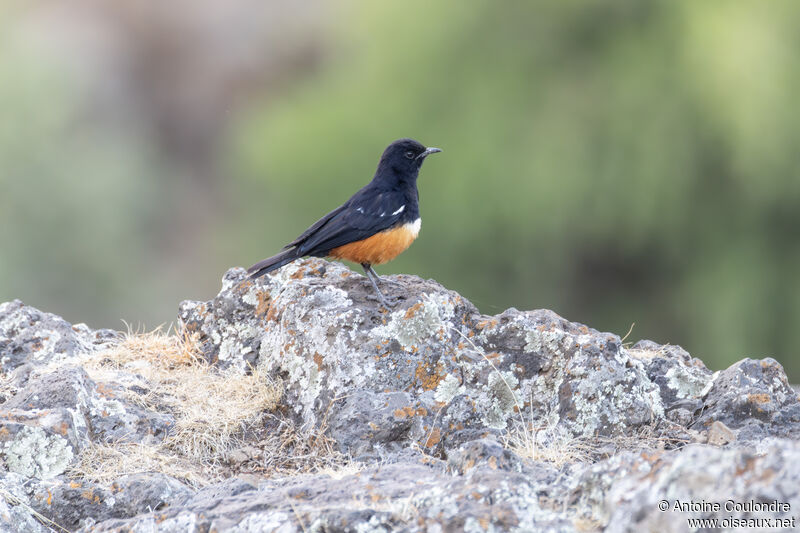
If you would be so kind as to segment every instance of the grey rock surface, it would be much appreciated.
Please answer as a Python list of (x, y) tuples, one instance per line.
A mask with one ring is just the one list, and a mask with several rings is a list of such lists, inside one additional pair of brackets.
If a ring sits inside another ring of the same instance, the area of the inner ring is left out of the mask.
[[(603, 496), (601, 520), (608, 524), (607, 532), (640, 531), (682, 532), (697, 530), (763, 530), (796, 531), (800, 524), (800, 468), (800, 443), (794, 440), (772, 439), (754, 448), (722, 448), (698, 444), (689, 445), (679, 452), (669, 452), (634, 459), (628, 468), (630, 473), (613, 482)], [(692, 526), (688, 519), (718, 520), (716, 526)], [(759, 520), (735, 526), (732, 520)], [(773, 502), (783, 505), (770, 508)], [(663, 510), (658, 506), (666, 504)]]
[[(549, 310), (508, 310), (496, 316), (482, 315), (470, 302), (434, 282), (410, 276), (393, 276), (383, 288), (401, 303), (391, 310), (377, 306), (368, 280), (338, 264), (315, 259), (297, 262), (254, 282), (239, 268), (226, 273), (220, 293), (208, 302), (182, 302), (179, 313), (184, 333), (198, 336), (203, 358), (223, 372), (246, 373), (255, 370), (281, 378), (285, 394), (269, 425), (244, 431), (231, 464), (263, 462), (270, 432), (292, 425), (300, 435), (324, 435), (350, 462), (330, 472), (279, 474), (257, 469), (239, 474), (233, 465), (226, 478), (197, 489), (161, 472), (145, 471), (121, 475), (105, 485), (77, 477), (74, 468), (92, 446), (117, 442), (158, 447), (176, 431), (172, 413), (135, 400), (149, 391), (133, 365), (99, 378), (84, 367), (87, 357), (118, 342), (118, 334), (70, 324), (15, 301), (0, 305), (0, 355), (3, 385), (0, 391), (0, 530), (21, 531), (207, 532), (320, 531), (696, 531), (689, 518), (790, 520), (800, 509), (800, 402), (777, 361), (745, 359), (716, 373), (679, 347), (644, 341), (628, 346), (616, 335), (565, 320)], [(760, 511), (723, 508), (727, 502), (778, 502), (790, 507)], [(722, 510), (689, 510), (692, 503), (720, 503)]]
[(576, 435), (621, 435), (643, 427), (655, 427), (665, 420), (660, 388), (649, 378), (641, 361), (631, 356), (617, 336), (572, 323), (547, 310), (521, 311), (511, 309), (495, 317), (481, 315), (472, 304), (434, 282), (399, 275), (399, 286), (388, 284), (390, 296), (403, 298), (400, 306), (387, 312), (370, 300), (372, 288), (367, 281), (339, 264), (316, 260), (299, 261), (253, 283), (240, 268), (227, 272), (221, 293), (210, 302), (183, 302), (180, 313), (185, 329), (201, 334), (207, 359), (244, 368), (250, 363), (284, 378), (288, 405), (305, 428), (329, 422), (345, 452), (362, 453), (370, 449), (389, 450), (415, 443), (434, 451), (455, 432), (466, 429), (504, 429), (525, 410), (536, 421), (560, 425)]
[(782, 366), (773, 359), (754, 360), (749, 358), (742, 360), (719, 373), (704, 400), (702, 411), (691, 427), (705, 428), (718, 421), (736, 431), (738, 440), (758, 440), (769, 436), (800, 437), (800, 405), (797, 394), (789, 384)]
[(56, 360), (68, 359), (78, 354), (99, 349), (118, 338), (118, 333), (110, 330), (91, 330), (84, 324), (71, 325), (62, 318), (50, 313), (46, 313), (25, 305), (19, 300), (0, 303), (0, 367), (5, 373), (26, 363), (41, 364)]

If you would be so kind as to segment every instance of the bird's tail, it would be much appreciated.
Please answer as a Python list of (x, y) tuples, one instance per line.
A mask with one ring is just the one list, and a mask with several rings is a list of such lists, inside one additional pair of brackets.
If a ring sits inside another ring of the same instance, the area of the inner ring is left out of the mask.
[(276, 255), (263, 260), (255, 264), (248, 269), (249, 278), (254, 279), (279, 268), (289, 263), (298, 258), (296, 249), (291, 249), (282, 252)]

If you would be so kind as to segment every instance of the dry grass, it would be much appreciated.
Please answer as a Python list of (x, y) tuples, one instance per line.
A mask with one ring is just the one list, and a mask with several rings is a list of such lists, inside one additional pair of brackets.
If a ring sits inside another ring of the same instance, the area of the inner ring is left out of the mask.
[(337, 443), (327, 435), (327, 415), (318, 428), (302, 431), (289, 420), (272, 417), (273, 428), (266, 439), (259, 443), (264, 449), (262, 466), (266, 471), (282, 475), (291, 475), (299, 473), (319, 473), (338, 479), (358, 472), (363, 469), (363, 465), (352, 462), (349, 456), (339, 452)]
[(159, 330), (147, 333), (129, 332), (118, 345), (93, 355), (82, 361), (85, 370), (97, 383), (135, 382), (136, 387), (127, 387), (123, 393), (125, 400), (149, 410), (172, 414), (176, 423), (162, 444), (120, 443), (92, 444), (82, 452), (79, 462), (71, 471), (73, 476), (108, 485), (122, 475), (147, 472), (159, 472), (182, 480), (193, 486), (203, 486), (238, 473), (250, 473), (265, 477), (315, 472), (337, 477), (356, 473), (360, 468), (337, 450), (335, 442), (326, 435), (325, 421), (314, 431), (302, 431), (292, 422), (273, 413), (283, 393), (279, 382), (252, 367), (248, 374), (234, 368), (224, 372), (209, 364), (201, 357), (196, 337), (185, 335), (171, 335)]
[(247, 433), (258, 428), (269, 412), (277, 406), (282, 394), (281, 384), (254, 369), (248, 374), (236, 369), (221, 372), (200, 357), (196, 338), (188, 335), (170, 335), (160, 330), (147, 333), (128, 333), (122, 342), (83, 361), (83, 365), (90, 377), (100, 383), (117, 381), (122, 371), (140, 376), (136, 389), (125, 389), (125, 399), (150, 410), (169, 413), (175, 418), (175, 424), (166, 440), (158, 445), (115, 443), (91, 446), (84, 453), (74, 474), (104, 482), (126, 473), (149, 471), (163, 472), (185, 480), (194, 485), (201, 485), (219, 478), (229, 453), (243, 444)]
[(163, 445), (149, 445), (134, 443), (116, 443), (112, 444), (92, 444), (82, 451), (78, 463), (71, 468), (71, 475), (107, 486), (122, 476), (144, 473), (162, 473), (184, 481), (195, 487), (202, 486), (208, 483), (208, 474), (205, 469), (180, 456)]
[(517, 421), (504, 435), (504, 446), (511, 450), (524, 459), (550, 463), (559, 468), (564, 465), (579, 462), (587, 462), (591, 460), (596, 448), (595, 444), (587, 438), (580, 436), (576, 437), (560, 426), (551, 424), (537, 426), (532, 423), (525, 423)]
[(578, 462), (596, 462), (627, 451), (635, 452), (660, 450), (682, 443), (658, 434), (656, 429), (650, 426), (644, 426), (632, 434), (613, 436), (575, 436), (563, 427), (553, 423), (536, 424), (531, 420), (526, 422), (515, 421), (504, 435), (504, 445), (525, 459), (550, 463), (559, 468), (565, 465)]

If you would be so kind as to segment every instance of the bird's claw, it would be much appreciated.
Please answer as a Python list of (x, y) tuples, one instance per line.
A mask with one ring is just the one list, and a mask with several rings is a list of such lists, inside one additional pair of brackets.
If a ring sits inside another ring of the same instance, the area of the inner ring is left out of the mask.
[(367, 300), (380, 302), (385, 308), (390, 309), (394, 308), (403, 298), (402, 297), (394, 298), (388, 298), (384, 296), (376, 294), (368, 294), (366, 297)]

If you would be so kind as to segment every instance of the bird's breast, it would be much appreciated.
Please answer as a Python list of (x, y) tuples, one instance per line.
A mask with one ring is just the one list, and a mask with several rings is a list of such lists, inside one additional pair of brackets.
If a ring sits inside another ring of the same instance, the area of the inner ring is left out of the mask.
[(334, 248), (330, 251), (329, 256), (358, 263), (381, 264), (390, 261), (406, 250), (417, 237), (421, 228), (421, 219), (419, 218), (414, 221), (402, 224), (375, 234), (365, 239)]

